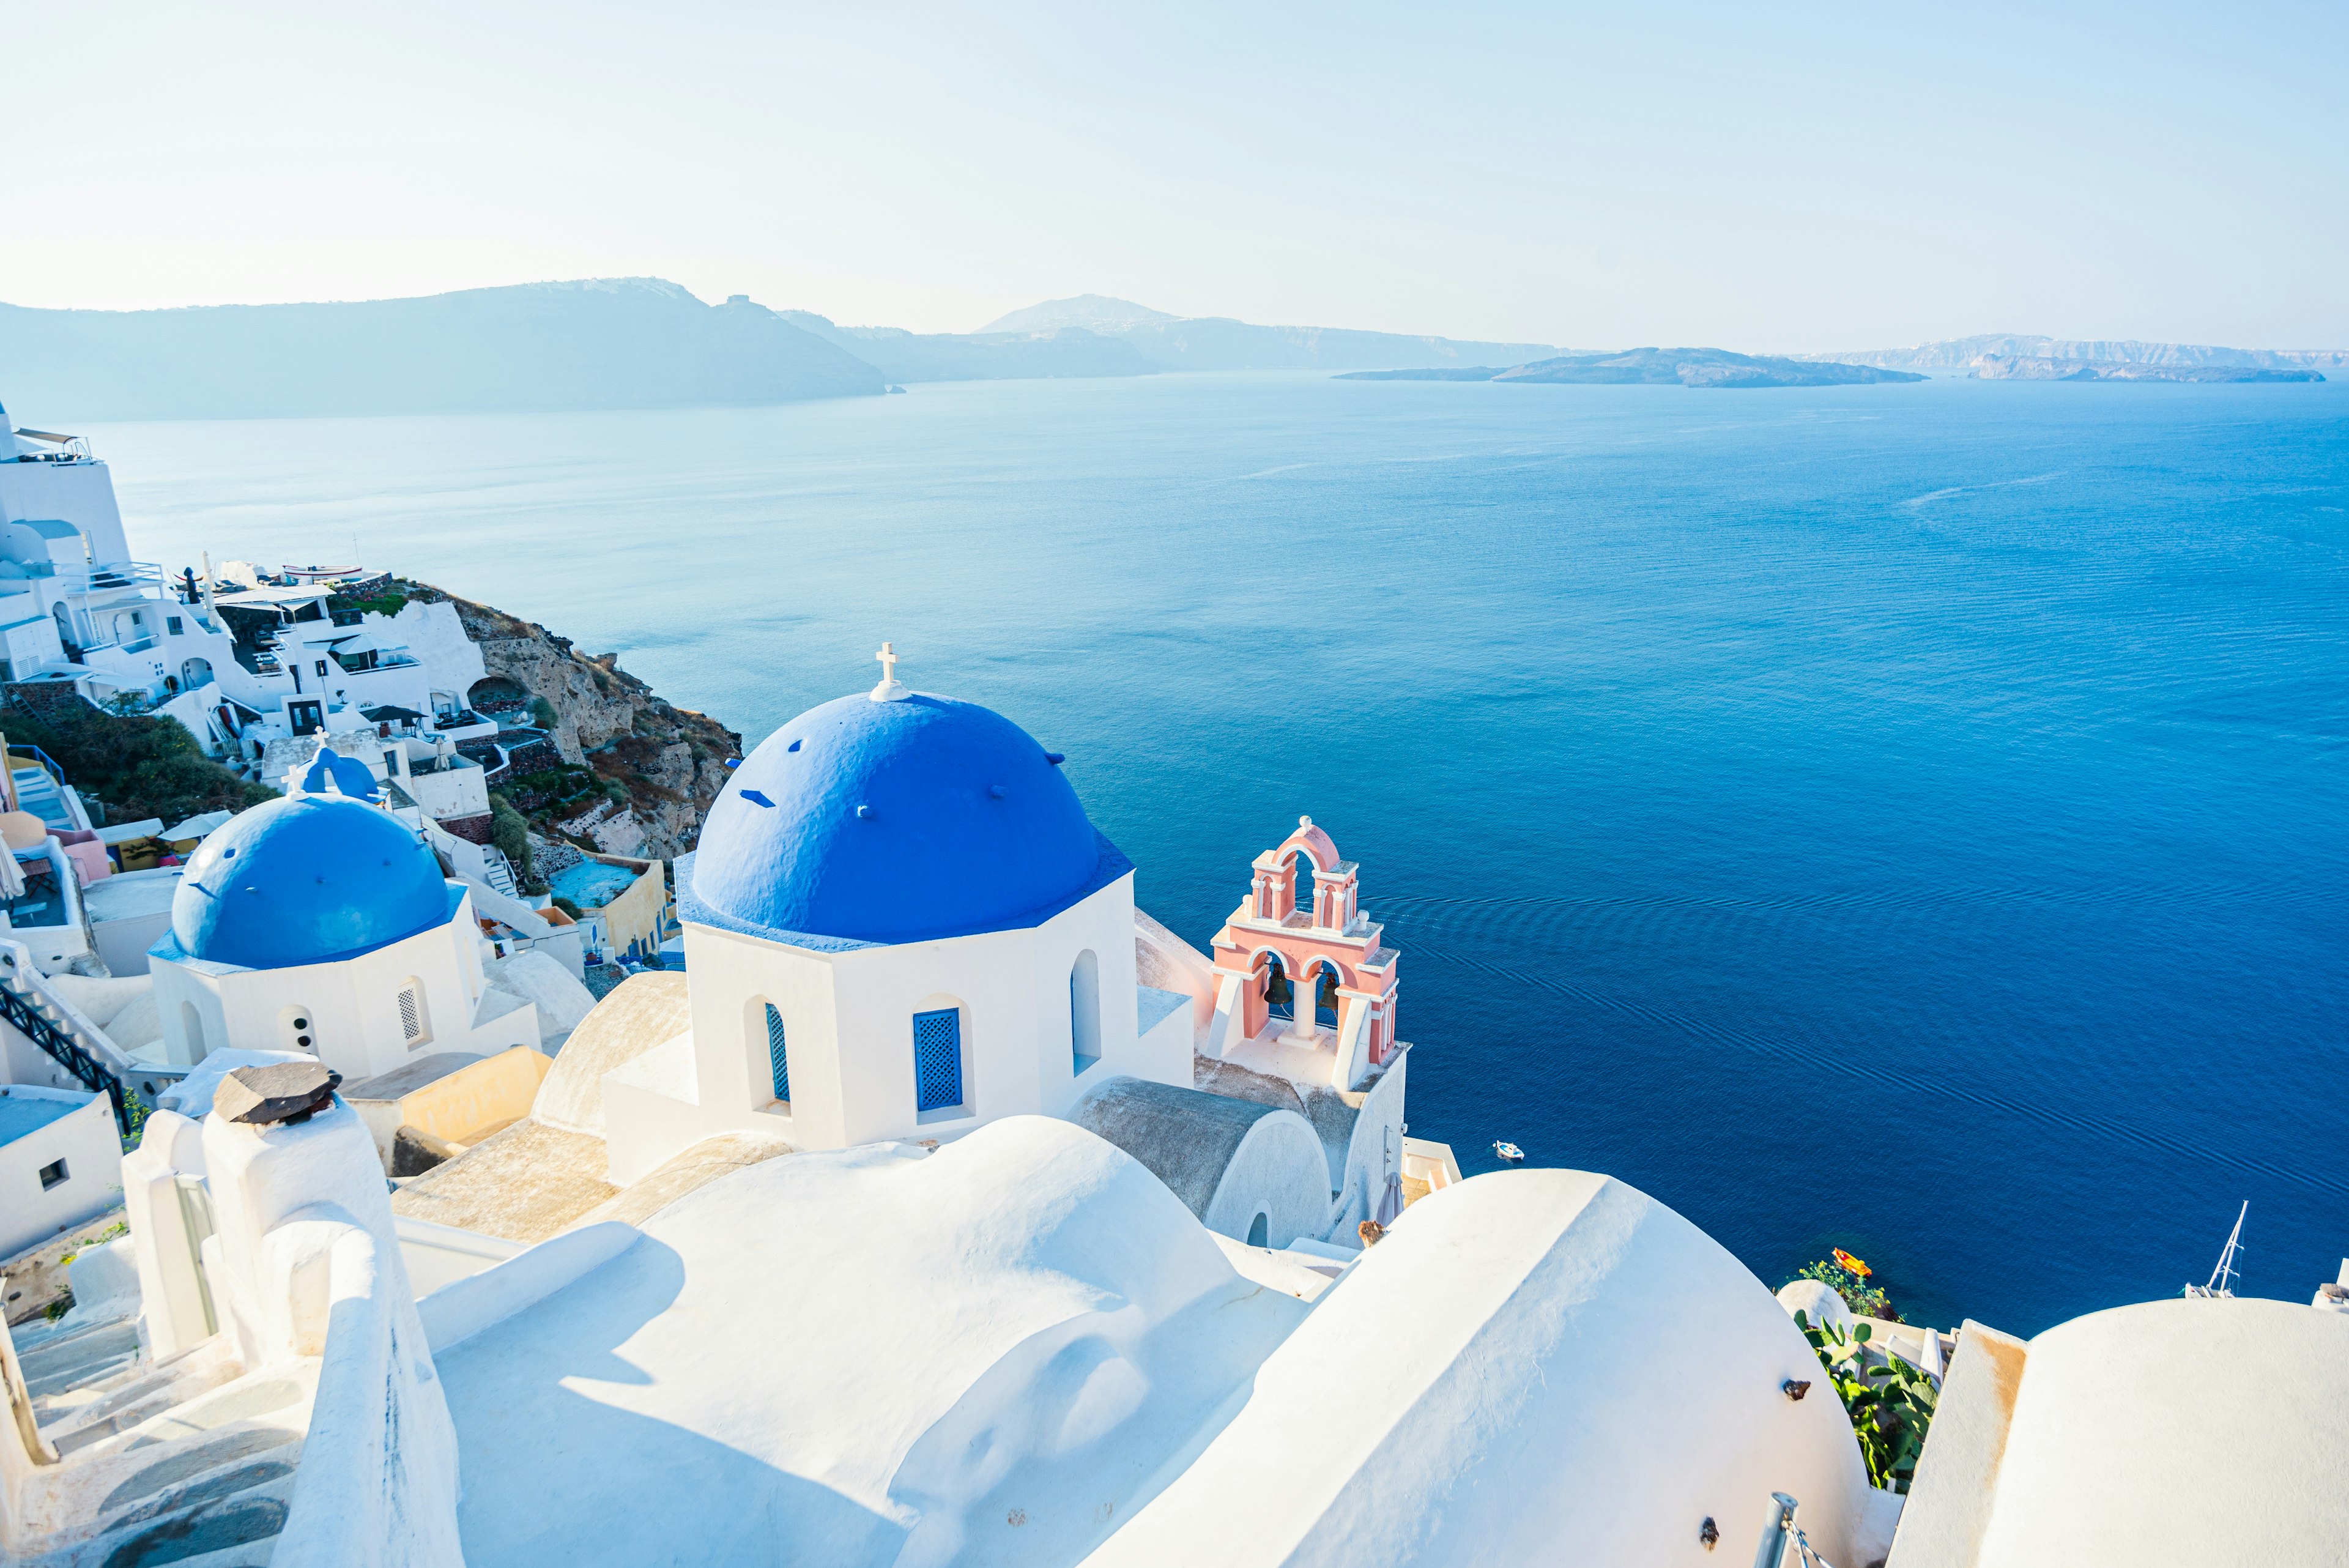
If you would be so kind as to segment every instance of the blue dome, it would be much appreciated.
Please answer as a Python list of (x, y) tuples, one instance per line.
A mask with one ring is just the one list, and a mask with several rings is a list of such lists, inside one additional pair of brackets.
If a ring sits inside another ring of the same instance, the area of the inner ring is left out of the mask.
[(171, 932), (181, 951), (189, 958), (253, 968), (283, 968), (352, 958), (448, 922), (451, 912), (451, 894), (436, 857), (411, 828), (380, 809), (335, 795), (277, 798), (243, 812), (207, 836), (192, 857), (171, 906)]
[(891, 702), (854, 695), (822, 705), (784, 724), (745, 760), (711, 808), (684, 884), (690, 915), (786, 939), (807, 935), (866, 942), (897, 942), (1019, 928), (1050, 917), (1126, 870), (1128, 863), (1098, 836), (1056, 763), (1018, 725), (981, 706), (920, 692)]
[(344, 756), (322, 746), (316, 755), (302, 782), (301, 789), (307, 794), (328, 794), (330, 776), (335, 789), (346, 796), (368, 801), (379, 800), (379, 793), (374, 777), (366, 763)]

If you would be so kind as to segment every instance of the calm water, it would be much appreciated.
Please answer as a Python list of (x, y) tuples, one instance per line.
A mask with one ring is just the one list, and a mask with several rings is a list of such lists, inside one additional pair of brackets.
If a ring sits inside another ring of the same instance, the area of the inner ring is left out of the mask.
[(1760, 392), (1335, 382), (1299, 376), (918, 387), (910, 395), (774, 410), (99, 427), (140, 555), (388, 566), (546, 622), (756, 739), (798, 709), (872, 682), (874, 648), (894, 638), (914, 683), (993, 704), (1061, 752), (1096, 821), (1138, 861), (1143, 904), (1202, 944), (1245, 890), (1247, 861), (1309, 811), (1361, 865), (1365, 902), (1401, 949), (1414, 1127), (1485, 1168), (1495, 1137), (1545, 1162), (1612, 1171), (1686, 1212), (1773, 1283), (1835, 1244), (1868, 1258), (1912, 1317), (1976, 1316), (2018, 1332), (2200, 1280), (2248, 1198), (2246, 1292), (2304, 1299), (2349, 1251), (2349, 789), (2342, 769), (2349, 727), (2349, 387), (2089, 387), (1971, 383)]

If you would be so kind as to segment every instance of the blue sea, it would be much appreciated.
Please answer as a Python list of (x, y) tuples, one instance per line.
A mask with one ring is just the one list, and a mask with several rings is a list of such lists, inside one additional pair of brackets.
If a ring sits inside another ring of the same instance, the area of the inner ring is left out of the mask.
[(2349, 1247), (2349, 386), (2089, 386), (1971, 382), (1762, 391), (1354, 382), (1265, 375), (917, 386), (908, 395), (750, 410), (97, 427), (140, 556), (391, 567), (546, 623), (756, 740), (801, 708), (871, 684), (886, 638), (912, 683), (994, 705), (1060, 752), (1095, 819), (1137, 862), (1143, 906), (1202, 946), (1245, 891), (1248, 861), (1309, 813), (1361, 866), (1364, 903), (1399, 949), (1413, 1127), (1488, 1169), (1492, 1140), (1632, 1182), (1696, 1220), (1773, 1285), (1837, 1245), (1865, 1257), (1912, 1321), (1974, 1317), (2019, 1333), (2203, 1280), (2246, 1199), (2243, 1293), (2305, 1300)]

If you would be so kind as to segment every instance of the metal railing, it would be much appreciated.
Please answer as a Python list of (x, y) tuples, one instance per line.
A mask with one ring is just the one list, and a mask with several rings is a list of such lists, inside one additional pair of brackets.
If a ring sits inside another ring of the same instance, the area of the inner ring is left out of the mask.
[(39, 763), (61, 787), (65, 782), (65, 776), (60, 765), (36, 744), (22, 742), (11, 742), (6, 748), (10, 759), (20, 755), (26, 756)]
[(127, 1090), (119, 1078), (83, 1049), (81, 1045), (35, 1008), (30, 1000), (10, 985), (0, 985), (0, 1017), (62, 1066), (88, 1090), (107, 1093), (119, 1133), (126, 1137), (131, 1131)]
[(54, 576), (68, 591), (81, 593), (124, 588), (145, 585), (160, 588), (166, 580), (162, 568), (158, 563), (126, 561), (97, 566), (68, 566), (47, 563), (50, 570), (43, 572), (39, 562), (29, 568), (35, 575)]
[(1772, 1493), (1763, 1534), (1757, 1545), (1754, 1568), (1782, 1568), (1789, 1547), (1795, 1551), (1800, 1568), (1833, 1568), (1832, 1564), (1816, 1552), (1795, 1521), (1799, 1501), (1782, 1492)]

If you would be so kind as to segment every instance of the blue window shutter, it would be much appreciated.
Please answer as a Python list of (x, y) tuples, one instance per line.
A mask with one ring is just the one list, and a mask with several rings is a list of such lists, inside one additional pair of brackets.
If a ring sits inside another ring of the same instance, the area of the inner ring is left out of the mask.
[(963, 1103), (958, 1009), (947, 1009), (914, 1014), (913, 1022), (917, 1113), (957, 1106)]
[(787, 1104), (791, 1098), (785, 1029), (778, 1009), (771, 1003), (764, 1008), (774, 1099)]

